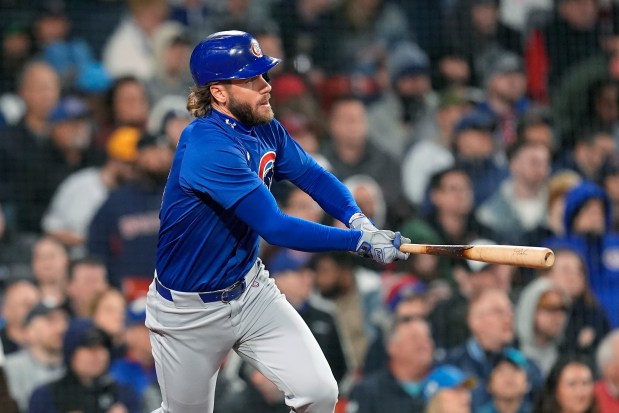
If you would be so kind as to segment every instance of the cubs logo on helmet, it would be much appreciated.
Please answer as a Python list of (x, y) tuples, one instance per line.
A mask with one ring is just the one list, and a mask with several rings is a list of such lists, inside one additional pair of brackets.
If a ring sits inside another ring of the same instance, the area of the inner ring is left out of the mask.
[(252, 39), (250, 43), (250, 49), (253, 55), (257, 57), (258, 58), (262, 57), (263, 55), (262, 51), (256, 39)]
[(269, 151), (262, 156), (259, 165), (258, 176), (262, 179), (265, 186), (270, 190), (273, 179), (276, 154), (274, 151)]

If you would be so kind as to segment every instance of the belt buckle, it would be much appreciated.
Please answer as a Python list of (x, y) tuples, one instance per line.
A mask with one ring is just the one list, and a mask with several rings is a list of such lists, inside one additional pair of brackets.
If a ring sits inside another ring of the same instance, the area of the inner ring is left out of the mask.
[(233, 300), (234, 300), (239, 297), (238, 296), (234, 296), (230, 297), (241, 284), (242, 280), (241, 282), (240, 280), (223, 290), (221, 294), (221, 301), (224, 303), (228, 303)]

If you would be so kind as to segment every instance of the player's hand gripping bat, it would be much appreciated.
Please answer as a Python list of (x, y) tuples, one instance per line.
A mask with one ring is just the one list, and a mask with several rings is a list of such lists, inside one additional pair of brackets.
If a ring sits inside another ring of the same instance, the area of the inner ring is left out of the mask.
[(555, 257), (553, 252), (550, 248), (508, 245), (442, 245), (420, 244), (401, 244), (400, 251), (415, 254), (426, 254), (480, 261), (489, 263), (510, 265), (540, 269), (548, 269), (553, 265)]

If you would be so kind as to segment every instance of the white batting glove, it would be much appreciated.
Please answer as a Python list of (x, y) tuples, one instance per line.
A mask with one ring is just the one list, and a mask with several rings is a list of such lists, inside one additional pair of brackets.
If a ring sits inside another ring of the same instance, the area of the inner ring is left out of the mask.
[(374, 225), (371, 220), (361, 213), (356, 213), (350, 218), (349, 223), (349, 228), (353, 229), (373, 231), (379, 230)]
[(362, 234), (357, 244), (356, 253), (361, 256), (371, 258), (377, 262), (383, 264), (387, 264), (397, 260), (404, 260), (408, 258), (410, 254), (401, 252), (399, 248), (402, 243), (411, 243), (408, 238), (402, 237), (400, 233), (387, 230), (369, 230), (361, 229)]

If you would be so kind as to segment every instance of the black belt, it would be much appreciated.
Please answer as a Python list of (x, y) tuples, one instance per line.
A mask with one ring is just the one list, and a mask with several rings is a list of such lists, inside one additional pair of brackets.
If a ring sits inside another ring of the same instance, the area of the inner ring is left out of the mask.
[[(243, 278), (225, 289), (209, 292), (197, 293), (203, 302), (207, 303), (219, 301), (226, 303), (237, 299), (242, 295), (246, 288), (246, 280)], [(169, 301), (173, 301), (172, 291), (161, 284), (157, 278), (155, 278), (156, 282), (156, 290), (162, 297)]]

